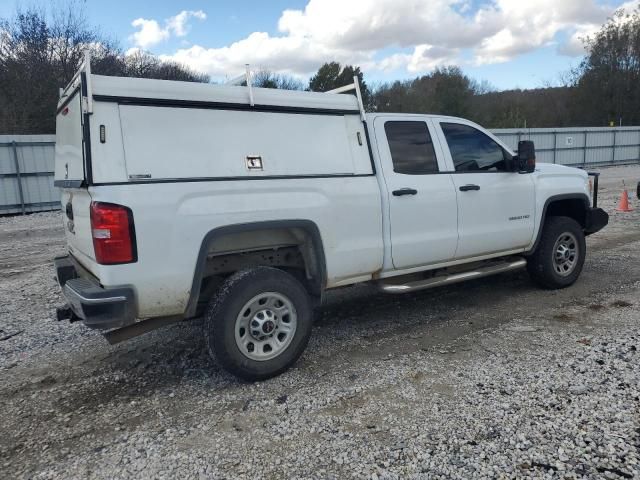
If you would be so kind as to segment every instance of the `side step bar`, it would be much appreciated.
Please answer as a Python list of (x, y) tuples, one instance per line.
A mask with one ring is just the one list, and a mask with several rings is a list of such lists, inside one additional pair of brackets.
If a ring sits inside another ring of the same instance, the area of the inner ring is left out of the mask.
[(479, 278), (520, 269), (526, 266), (527, 262), (524, 258), (494, 263), (464, 272), (448, 274), (406, 283), (388, 283), (380, 282), (379, 286), (382, 291), (393, 294), (404, 293), (432, 288), (462, 282), (468, 280)]

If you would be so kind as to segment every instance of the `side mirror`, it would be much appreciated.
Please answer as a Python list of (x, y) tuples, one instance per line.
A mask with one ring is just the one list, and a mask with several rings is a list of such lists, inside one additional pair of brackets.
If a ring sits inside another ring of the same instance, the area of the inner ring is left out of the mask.
[(534, 142), (532, 141), (527, 140), (518, 142), (518, 153), (515, 167), (519, 173), (530, 173), (534, 172), (536, 163), (536, 158)]

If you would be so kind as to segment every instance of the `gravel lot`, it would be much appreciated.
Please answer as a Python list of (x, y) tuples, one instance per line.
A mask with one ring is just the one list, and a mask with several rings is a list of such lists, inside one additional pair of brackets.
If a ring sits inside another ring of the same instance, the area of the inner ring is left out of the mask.
[(246, 384), (224, 373), (206, 354), (199, 321), (177, 324), (114, 346), (80, 324), (54, 321), (54, 307), (62, 303), (50, 260), (64, 251), (61, 217), (58, 212), (0, 219), (0, 425), (0, 478), (463, 478), (640, 478), (640, 202), (633, 198), (634, 213), (615, 213), (622, 178), (631, 186), (640, 181), (640, 166), (603, 169), (600, 204), (612, 215), (609, 227), (588, 239), (589, 254), (582, 277), (572, 289), (550, 292), (535, 288), (524, 271), (399, 297), (383, 296), (367, 285), (334, 292), (317, 312), (313, 336), (305, 355), (289, 373), (262, 383)]

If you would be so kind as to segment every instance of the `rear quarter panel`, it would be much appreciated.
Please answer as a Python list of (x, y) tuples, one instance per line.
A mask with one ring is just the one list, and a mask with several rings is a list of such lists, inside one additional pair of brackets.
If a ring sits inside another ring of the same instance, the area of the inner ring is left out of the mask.
[(106, 286), (133, 285), (137, 294), (140, 318), (180, 314), (184, 312), (188, 302), (198, 255), (203, 239), (209, 231), (222, 226), (276, 220), (309, 220), (317, 224), (324, 247), (329, 288), (351, 283), (355, 279), (366, 279), (382, 266), (382, 226), (379, 191), (376, 176), (353, 177), (153, 183), (91, 187), (93, 201), (107, 201), (128, 206), (133, 211), (139, 260), (133, 264), (110, 266), (97, 266), (101, 283)]

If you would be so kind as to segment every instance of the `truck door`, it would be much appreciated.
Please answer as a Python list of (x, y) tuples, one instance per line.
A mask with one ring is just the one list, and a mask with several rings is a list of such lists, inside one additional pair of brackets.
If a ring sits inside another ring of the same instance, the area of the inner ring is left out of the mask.
[(509, 164), (511, 154), (499, 142), (470, 122), (451, 119), (440, 119), (437, 123), (438, 135), (444, 148), (447, 161), (454, 172), (452, 176), (457, 196), (459, 226), (458, 228), (459, 238), (456, 259), (485, 255), (522, 249), (531, 242), (534, 230), (534, 222), (535, 194), (532, 176), (510, 171)]
[(450, 173), (445, 173), (445, 164), (439, 144), (434, 142), (431, 121), (422, 117), (392, 116), (382, 116), (375, 119), (374, 124), (386, 190), (385, 208), (388, 212), (392, 261), (395, 269), (405, 269), (448, 261), (454, 257), (458, 240), (456, 194)]

